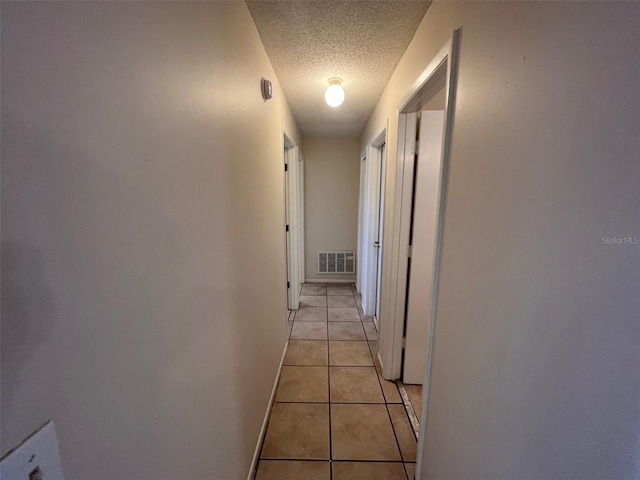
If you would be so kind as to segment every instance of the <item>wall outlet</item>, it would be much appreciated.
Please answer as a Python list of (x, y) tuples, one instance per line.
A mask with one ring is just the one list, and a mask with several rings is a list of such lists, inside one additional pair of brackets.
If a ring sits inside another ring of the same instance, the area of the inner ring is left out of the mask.
[(5, 480), (64, 480), (61, 464), (58, 442), (53, 421), (49, 422), (32, 434), (17, 447), (6, 454), (0, 462), (0, 479)]

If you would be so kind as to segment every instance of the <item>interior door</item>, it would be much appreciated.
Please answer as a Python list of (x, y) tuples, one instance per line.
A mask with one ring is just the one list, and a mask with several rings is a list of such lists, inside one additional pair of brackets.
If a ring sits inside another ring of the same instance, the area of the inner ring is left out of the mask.
[(287, 277), (288, 306), (289, 310), (296, 310), (299, 308), (300, 296), (300, 287), (302, 282), (300, 264), (301, 244), (303, 240), (301, 229), (299, 211), (301, 207), (299, 187), (299, 174), (298, 147), (294, 146), (285, 149), (285, 187), (286, 221), (285, 229), (286, 239)]
[(384, 169), (386, 158), (386, 144), (383, 144), (380, 148), (379, 178), (378, 191), (377, 217), (378, 223), (376, 233), (376, 240), (374, 244), (374, 247), (376, 251), (376, 269), (375, 302), (375, 320), (377, 324), (379, 317), (381, 276), (383, 224), (384, 186)]
[(365, 169), (365, 182), (363, 222), (362, 261), (362, 305), (365, 315), (376, 317), (378, 313), (380, 260), (382, 247), (381, 242), (382, 222), (384, 198), (384, 145), (380, 146), (369, 146)]
[(418, 155), (414, 175), (414, 201), (412, 213), (411, 244), (412, 251), (409, 272), (406, 323), (406, 344), (404, 354), (403, 382), (409, 384), (422, 384), (425, 379), (431, 317), (435, 251), (439, 205), (439, 192), (442, 169), (442, 148), (444, 121), (444, 111), (423, 111), (420, 116), (419, 143)]

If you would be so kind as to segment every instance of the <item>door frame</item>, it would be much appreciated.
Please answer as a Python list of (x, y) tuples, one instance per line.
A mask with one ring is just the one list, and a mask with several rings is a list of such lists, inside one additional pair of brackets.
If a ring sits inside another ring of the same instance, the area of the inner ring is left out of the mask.
[(362, 154), (360, 159), (359, 186), (358, 219), (357, 243), (356, 270), (356, 285), (357, 291), (361, 293), (364, 286), (363, 268), (364, 260), (363, 250), (364, 232), (365, 204), (365, 191), (367, 158), (366, 149)]
[[(432, 282), (435, 274), (434, 261), (436, 254), (435, 236), (438, 224), (438, 215), (442, 208), (442, 196), (438, 194), (444, 189), (441, 183), (441, 166), (444, 119), (444, 111), (438, 109), (432, 111), (424, 110), (416, 114), (407, 114), (408, 119), (417, 115), (418, 120), (417, 137), (419, 144), (416, 149), (412, 171), (413, 185), (409, 243), (412, 255), (407, 259), (407, 289), (402, 366), (401, 373), (402, 381), (406, 384), (422, 384), (424, 380), (428, 345), (429, 328), (431, 321), (426, 322), (423, 317), (430, 316), (431, 284), (421, 282)], [(432, 168), (438, 168), (437, 175), (433, 175), (431, 184), (420, 183), (428, 180)], [(429, 201), (434, 201), (432, 207), (427, 206)], [(422, 223), (428, 219), (432, 220), (427, 223)], [(424, 262), (430, 262), (429, 268)], [(434, 206), (438, 211), (432, 210)]]
[(285, 199), (285, 223), (283, 227), (285, 234), (285, 257), (288, 287), (286, 289), (287, 307), (290, 311), (299, 309), (301, 287), (304, 277), (304, 258), (304, 239), (303, 212), (304, 208), (302, 190), (304, 184), (302, 159), (298, 146), (292, 140), (283, 127), (283, 148)]
[(397, 108), (398, 122), (397, 157), (395, 172), (393, 227), (391, 234), (391, 244), (387, 251), (391, 258), (390, 271), (386, 273), (388, 289), (385, 294), (388, 299), (388, 328), (381, 329), (379, 347), (384, 379), (398, 379), (401, 375), (407, 292), (408, 250), (412, 211), (412, 202), (416, 144), (415, 126), (412, 122), (412, 114), (420, 110), (425, 101), (442, 88), (442, 77), (444, 74), (445, 101), (443, 137), (441, 159), (442, 170), (439, 183), (437, 224), (434, 257), (433, 286), (431, 296), (430, 326), (426, 373), (423, 385), (423, 397), (418, 447), (417, 472), (421, 471), (422, 456), (428, 400), (429, 381), (431, 368), (431, 356), (437, 297), (440, 257), (445, 203), (445, 192), (449, 160), (456, 85), (460, 30), (457, 29), (405, 93)]
[(298, 263), (299, 279), (302, 284), (306, 278), (305, 255), (305, 227), (304, 204), (304, 158), (298, 146), (297, 151), (297, 197), (298, 219), (297, 239), (298, 245)]
[(386, 176), (386, 160), (382, 155), (382, 147), (387, 144), (387, 127), (375, 136), (373, 140), (367, 145), (367, 151), (365, 161), (365, 167), (364, 205), (362, 219), (362, 241), (360, 257), (362, 262), (361, 276), (362, 280), (361, 290), (363, 311), (365, 315), (372, 316), (377, 325), (378, 320), (376, 313), (379, 303), (379, 297), (378, 293), (381, 279), (381, 270), (378, 265), (384, 250), (382, 245), (378, 248), (373, 248), (373, 243), (378, 240), (379, 231), (383, 231), (384, 221), (384, 184)]

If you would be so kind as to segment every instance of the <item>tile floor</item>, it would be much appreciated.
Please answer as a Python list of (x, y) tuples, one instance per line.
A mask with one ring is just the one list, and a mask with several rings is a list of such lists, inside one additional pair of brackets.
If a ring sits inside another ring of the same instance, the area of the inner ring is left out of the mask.
[(382, 379), (376, 359), (377, 332), (371, 319), (362, 314), (360, 298), (352, 284), (317, 284), (303, 285), (300, 309), (292, 314), (289, 345), (261, 453), (256, 480), (403, 480), (415, 478), (416, 441), (396, 384)]
[(423, 385), (404, 384), (411, 403), (416, 415), (420, 419), (422, 408), (422, 393)]

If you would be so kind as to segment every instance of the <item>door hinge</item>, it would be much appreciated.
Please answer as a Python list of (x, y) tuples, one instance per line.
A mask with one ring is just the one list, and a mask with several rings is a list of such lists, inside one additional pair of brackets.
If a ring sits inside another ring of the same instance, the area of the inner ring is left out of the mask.
[(289, 225), (286, 225), (285, 231), (288, 232), (289, 232)]
[(401, 348), (404, 349), (406, 348), (406, 337), (403, 337), (402, 339)]
[(418, 140), (416, 140), (415, 145), (415, 155), (418, 155), (420, 146), (420, 141)]
[(285, 162), (284, 167), (285, 172), (289, 171), (288, 170), (288, 164), (286, 163)]
[(409, 144), (409, 154), (410, 156), (414, 156), (417, 154), (416, 143), (418, 142), (414, 141)]
[(291, 282), (287, 281), (287, 289), (291, 288), (290, 287), (290, 283)]
[(412, 245), (409, 245), (407, 249), (407, 257), (410, 258), (412, 257)]

